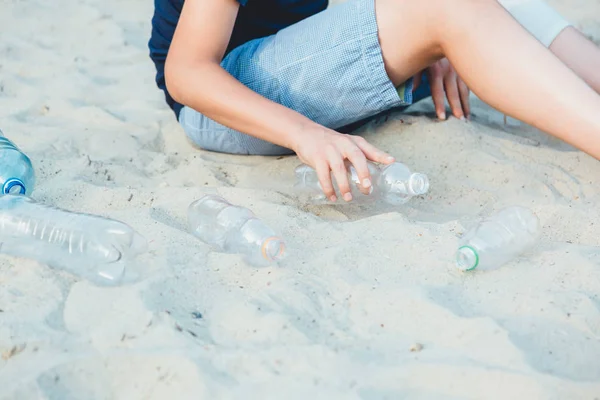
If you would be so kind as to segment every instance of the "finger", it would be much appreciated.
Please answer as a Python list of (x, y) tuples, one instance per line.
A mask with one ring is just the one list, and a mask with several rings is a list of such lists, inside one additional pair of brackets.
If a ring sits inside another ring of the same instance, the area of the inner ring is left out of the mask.
[(456, 75), (450, 73), (444, 80), (444, 85), (447, 98), (451, 109), (454, 116), (459, 119), (464, 119), (464, 115), (460, 98), (457, 81)]
[(413, 79), (413, 87), (412, 91), (415, 92), (418, 88), (420, 85), (422, 81), (422, 72), (420, 72), (414, 76)]
[(327, 161), (323, 160), (316, 165), (316, 170), (319, 181), (323, 192), (330, 201), (335, 202), (337, 199), (333, 186), (331, 178), (331, 173), (330, 167)]
[(348, 202), (352, 200), (352, 196), (350, 192), (350, 188), (347, 175), (347, 171), (342, 154), (337, 151), (332, 151), (329, 152), (328, 162), (332, 172), (337, 184), (340, 194), (344, 200)]
[(432, 97), (437, 117), (441, 120), (445, 120), (446, 118), (445, 106), (444, 93), (443, 80), (441, 76), (433, 76), (432, 74), (430, 84)]
[(462, 107), (464, 114), (467, 119), (470, 118), (471, 111), (470, 108), (470, 96), (469, 98), (470, 91), (467, 85), (461, 80), (463, 79), (458, 78), (458, 88), (462, 105)]
[(395, 161), (394, 157), (387, 153), (379, 149), (365, 140), (363, 137), (357, 136), (353, 136), (352, 138), (354, 142), (362, 151), (368, 160), (384, 164), (389, 164)]
[(360, 148), (351, 140), (348, 145), (344, 150), (344, 156), (349, 160), (357, 174), (358, 180), (357, 188), (364, 194), (370, 194), (372, 189), (371, 178), (366, 157)]

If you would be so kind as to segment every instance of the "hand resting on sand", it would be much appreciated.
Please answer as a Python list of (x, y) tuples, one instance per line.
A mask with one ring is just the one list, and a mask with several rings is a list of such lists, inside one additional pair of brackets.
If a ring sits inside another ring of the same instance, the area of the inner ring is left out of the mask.
[(443, 58), (415, 76), (414, 81), (414, 91), (418, 88), (421, 83), (423, 73), (427, 74), (427, 77), (430, 83), (432, 98), (438, 118), (442, 120), (446, 120), (446, 113), (445, 96), (450, 106), (453, 115), (459, 119), (470, 118), (469, 89), (465, 83), (459, 76), (447, 58)]

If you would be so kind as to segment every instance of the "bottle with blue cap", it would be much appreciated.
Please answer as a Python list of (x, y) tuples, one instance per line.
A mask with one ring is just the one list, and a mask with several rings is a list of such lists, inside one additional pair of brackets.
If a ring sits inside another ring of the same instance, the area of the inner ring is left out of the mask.
[(35, 183), (35, 175), (31, 160), (8, 139), (3, 134), (0, 129), (0, 194), (30, 195), (33, 190)]

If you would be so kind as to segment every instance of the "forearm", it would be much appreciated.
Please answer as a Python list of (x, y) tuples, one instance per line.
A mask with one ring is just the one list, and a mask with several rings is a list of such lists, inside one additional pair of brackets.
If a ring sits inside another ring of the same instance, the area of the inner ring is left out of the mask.
[(296, 151), (298, 140), (309, 128), (313, 128), (318, 125), (304, 116), (290, 109), (268, 99), (256, 93), (239, 82), (216, 63), (205, 62), (187, 66), (180, 66), (167, 72), (167, 84), (170, 93), (176, 101), (196, 110), (211, 119), (223, 125), (235, 130)]
[(596, 46), (592, 41), (588, 39), (574, 27), (569, 27), (562, 32), (554, 41), (549, 49), (580, 77), (597, 92), (600, 94), (600, 47)]

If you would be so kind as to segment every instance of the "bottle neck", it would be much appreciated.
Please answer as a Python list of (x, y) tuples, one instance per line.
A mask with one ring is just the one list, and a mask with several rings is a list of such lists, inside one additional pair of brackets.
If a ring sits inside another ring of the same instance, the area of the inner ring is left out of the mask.
[(428, 192), (429, 186), (429, 180), (425, 174), (413, 173), (399, 179), (390, 179), (390, 177), (384, 177), (382, 185), (390, 195), (398, 195), (404, 197), (408, 196), (409, 197), (419, 196)]
[(264, 259), (270, 262), (275, 262), (279, 261), (284, 258), (285, 254), (286, 248), (285, 242), (280, 238), (275, 236), (271, 236), (262, 241), (261, 248), (261, 253)]
[(16, 195), (22, 195), (26, 194), (26, 189), (24, 183), (20, 180), (16, 178), (11, 178), (4, 183), (2, 187), (2, 194), (7, 195), (7, 194)]
[(479, 256), (477, 252), (473, 247), (469, 246), (462, 246), (458, 251), (456, 257), (456, 264), (459, 270), (464, 271), (469, 271), (474, 270), (478, 266), (479, 262)]
[(247, 220), (240, 228), (237, 236), (238, 244), (242, 248), (253, 258), (262, 263), (270, 263), (282, 260), (286, 254), (286, 246), (285, 242), (281, 237), (277, 236), (273, 230), (261, 221), (255, 218)]
[(427, 193), (429, 186), (429, 182), (427, 176), (423, 174), (419, 173), (413, 173), (408, 180), (407, 185), (408, 192), (413, 196), (418, 196)]

